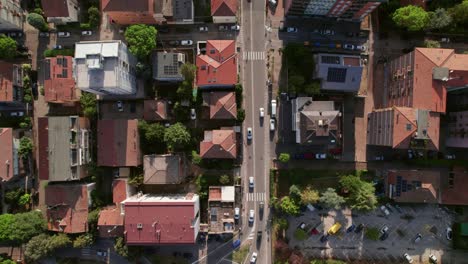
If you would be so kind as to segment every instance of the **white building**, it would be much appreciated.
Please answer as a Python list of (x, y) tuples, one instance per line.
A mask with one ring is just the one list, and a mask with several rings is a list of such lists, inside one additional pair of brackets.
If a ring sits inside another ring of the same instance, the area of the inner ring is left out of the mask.
[(84, 91), (100, 95), (128, 95), (135, 94), (137, 90), (137, 85), (135, 73), (136, 58), (129, 52), (126, 45), (119, 40), (113, 40), (109, 41), (84, 41), (75, 44), (74, 69), (74, 76), (76, 83), (76, 87)]
[(0, 0), (0, 30), (22, 30), (23, 22), (24, 19), (23, 15), (23, 11), (20, 5), (20, 0)]

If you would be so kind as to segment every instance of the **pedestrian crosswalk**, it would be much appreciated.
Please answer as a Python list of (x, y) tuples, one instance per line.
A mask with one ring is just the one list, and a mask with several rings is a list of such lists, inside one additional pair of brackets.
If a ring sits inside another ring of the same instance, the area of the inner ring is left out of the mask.
[(262, 202), (260, 201), (265, 201), (265, 193), (263, 192), (261, 193), (248, 193), (247, 196), (247, 201), (257, 201)]
[(82, 248), (81, 251), (82, 256), (87, 256), (91, 255), (91, 251), (90, 248)]
[(265, 60), (265, 52), (263, 51), (244, 51), (243, 54), (243, 60), (252, 61), (256, 61)]

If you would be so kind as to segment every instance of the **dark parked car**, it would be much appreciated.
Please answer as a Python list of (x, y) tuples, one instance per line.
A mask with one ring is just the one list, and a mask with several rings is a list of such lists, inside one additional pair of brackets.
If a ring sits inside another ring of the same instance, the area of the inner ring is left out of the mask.
[(169, 45), (173, 46), (177, 46), (180, 45), (180, 42), (176, 40), (171, 40), (173, 41), (169, 41)]
[(320, 238), (320, 242), (324, 243), (324, 242), (328, 241), (328, 235), (324, 235)]
[(351, 226), (347, 228), (346, 232), (348, 233), (353, 232), (356, 227), (353, 223)]
[(402, 214), (400, 213), (404, 213), (403, 212), (400, 206), (398, 205), (393, 206), (395, 207), (395, 208), (398, 212), (398, 213)]
[(295, 155), (294, 153), (294, 159), (295, 159), (299, 160), (304, 159), (304, 154), (300, 153), (296, 153)]
[(169, 31), (170, 31), (168, 27), (160, 27), (158, 28), (157, 29), (158, 33), (169, 33)]
[(304, 159), (314, 159), (315, 157), (313, 153), (304, 153)]
[(355, 230), (355, 233), (359, 233), (360, 232), (364, 229), (365, 225), (363, 224), (359, 224)]
[(386, 231), (385, 233), (382, 234), (380, 238), (381, 241), (383, 241), (387, 239), (389, 235)]

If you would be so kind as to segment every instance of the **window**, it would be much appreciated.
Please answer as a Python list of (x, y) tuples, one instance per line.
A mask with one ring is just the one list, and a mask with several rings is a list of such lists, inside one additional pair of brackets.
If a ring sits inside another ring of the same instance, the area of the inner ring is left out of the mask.
[(407, 131), (411, 131), (412, 127), (412, 125), (408, 123), (407, 125), (406, 123), (406, 129)]
[(215, 54), (215, 49), (211, 49), (210, 52), (210, 54)]
[(206, 65), (202, 65), (201, 68), (201, 70), (206, 70)]

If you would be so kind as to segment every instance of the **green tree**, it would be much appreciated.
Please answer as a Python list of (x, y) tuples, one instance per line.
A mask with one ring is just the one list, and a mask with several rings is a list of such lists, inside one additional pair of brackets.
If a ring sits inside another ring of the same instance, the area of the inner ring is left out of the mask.
[(141, 148), (145, 154), (164, 153), (166, 152), (166, 145), (164, 141), (164, 136), (166, 128), (159, 123), (148, 123), (143, 120), (139, 120), (138, 126), (139, 130), (140, 138), (140, 144)]
[(174, 150), (179, 149), (184, 147), (190, 143), (191, 138), (190, 134), (187, 129), (183, 124), (178, 122), (178, 123), (172, 125), (168, 128), (166, 130), (164, 136), (164, 140), (170, 149), (174, 151)]
[(231, 181), (230, 177), (228, 175), (224, 174), (225, 175), (221, 175), (219, 179), (220, 184), (223, 185), (228, 185)]
[(99, 26), (100, 24), (100, 13), (98, 8), (93, 6), (91, 6), (88, 10), (88, 18), (90, 26), (95, 28)]
[(20, 144), (18, 150), (18, 154), (21, 158), (26, 159), (32, 151), (34, 146), (32, 141), (31, 138), (24, 136), (20, 139)]
[(16, 264), (18, 263), (10, 259), (3, 259), (0, 255), (0, 264)]
[(15, 40), (2, 34), (0, 36), (0, 59), (9, 59), (13, 58), (16, 54), (17, 44)]
[(353, 210), (354, 209), (367, 211), (374, 210), (377, 204), (377, 199), (375, 195), (375, 188), (371, 183), (361, 180), (359, 176), (353, 175), (348, 175), (340, 177), (340, 184), (344, 191), (349, 192), (347, 200)]
[(322, 194), (319, 200), (325, 207), (329, 208), (340, 209), (342, 204), (345, 202), (344, 198), (337, 194), (335, 189), (331, 188), (326, 188), (328, 189), (324, 192)]
[(187, 99), (185, 100), (190, 100), (193, 96), (192, 91), (193, 93), (193, 88), (192, 83), (186, 80), (182, 81), (184, 82), (181, 82), (176, 92), (179, 98), (182, 100)]
[(24, 254), (26, 259), (31, 263), (36, 262), (42, 258), (52, 255), (53, 251), (59, 248), (67, 247), (71, 244), (71, 240), (67, 235), (62, 233), (52, 236), (45, 234), (40, 234), (31, 238), (26, 245)]
[(134, 55), (140, 60), (147, 61), (151, 53), (156, 47), (156, 38), (157, 30), (152, 26), (141, 24), (135, 24), (137, 25), (132, 25), (127, 28), (125, 32), (125, 38), (129, 44), (129, 48), (130, 52)]
[(289, 162), (290, 158), (290, 154), (288, 153), (280, 153), (279, 158), (278, 158), (280, 162), (285, 163)]
[(80, 103), (83, 113), (84, 116), (90, 118), (95, 118), (97, 114), (97, 103), (95, 94), (84, 92), (81, 95), (80, 99)]
[(243, 109), (238, 109), (237, 112), (237, 121), (239, 122), (243, 122), (245, 119), (245, 110)]
[(197, 189), (197, 193), (200, 197), (200, 199), (203, 199), (207, 197), (208, 195), (208, 183), (206, 178), (203, 174), (199, 174), (201, 175), (198, 175), (195, 181), (195, 182)]
[(316, 81), (312, 81), (312, 82), (304, 86), (304, 93), (310, 96), (318, 94), (320, 94), (320, 82)]
[(298, 215), (300, 211), (300, 209), (296, 202), (288, 196), (286, 196), (282, 198), (280, 203), (280, 207), (283, 212), (289, 215)]
[(25, 206), (30, 203), (31, 198), (30, 194), (26, 193), (24, 194), (19, 198), (18, 203), (19, 205), (24, 206)]
[(115, 241), (114, 248), (115, 252), (121, 256), (124, 257), (128, 257), (128, 248), (124, 241), (123, 237), (118, 237)]
[(464, 28), (468, 28), (468, 0), (464, 0), (463, 2), (459, 4), (454, 6), (454, 7), (449, 9), (449, 13), (450, 13), (457, 27)]
[(186, 63), (181, 66), (181, 73), (183, 76), (185, 81), (191, 83), (194, 81), (197, 68), (196, 66), (190, 63)]
[(75, 238), (75, 239), (73, 242), (73, 247), (76, 248), (81, 248), (89, 246), (93, 244), (93, 238), (91, 234), (84, 234)]
[(317, 190), (312, 189), (312, 187), (310, 186), (308, 186), (301, 192), (300, 197), (301, 203), (305, 205), (309, 204), (313, 204), (317, 202), (320, 198), (319, 193)]
[(89, 211), (88, 218), (88, 224), (89, 230), (93, 232), (97, 232), (97, 226), (99, 217), (100, 209), (97, 208), (90, 212)]
[(425, 28), (429, 22), (429, 14), (422, 8), (418, 6), (408, 5), (409, 6), (402, 7), (398, 9), (393, 13), (392, 18), (395, 24), (410, 31), (419, 31)]
[(200, 155), (194, 150), (192, 150), (192, 163), (196, 165), (200, 165), (202, 161), (202, 159)]
[(48, 30), (48, 26), (44, 19), (45, 18), (41, 15), (36, 13), (30, 13), (27, 17), (27, 22), (32, 26), (41, 31), (46, 31)]
[(441, 29), (446, 27), (450, 25), (453, 21), (452, 17), (448, 11), (447, 11), (443, 8), (438, 8), (433, 12), (429, 12), (429, 22), (427, 26), (428, 29)]
[(290, 186), (289, 191), (289, 196), (296, 202), (298, 202), (300, 199), (301, 191), (299, 187), (296, 185), (294, 184)]
[(143, 184), (144, 180), (144, 175), (142, 174), (134, 174), (129, 177), (128, 184), (135, 187), (139, 187)]
[(441, 46), (440, 42), (433, 40), (425, 40), (424, 43), (424, 47), (429, 48), (440, 48)]
[(30, 212), (14, 214), (6, 214), (0, 215), (0, 243), (5, 243), (11, 245), (19, 245), (28, 241), (33, 237), (41, 233), (45, 230), (46, 226), (46, 222), (43, 218), (41, 213), (37, 211), (30, 211)]
[(305, 81), (305, 79), (303, 76), (295, 74), (292, 75), (288, 77), (288, 87), (289, 91), (294, 92), (298, 92), (298, 93), (302, 92)]

